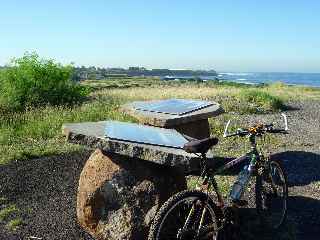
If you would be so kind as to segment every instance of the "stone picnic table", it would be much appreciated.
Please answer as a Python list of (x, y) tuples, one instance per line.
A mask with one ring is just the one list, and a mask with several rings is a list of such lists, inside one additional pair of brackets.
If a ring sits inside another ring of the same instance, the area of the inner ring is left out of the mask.
[[(87, 146), (95, 150), (86, 163), (80, 175), (77, 198), (77, 217), (80, 225), (96, 239), (146, 239), (149, 227), (158, 209), (172, 195), (187, 188), (185, 176), (199, 169), (199, 155), (186, 153), (182, 148), (184, 142), (188, 142), (196, 137), (200, 139), (208, 135), (207, 129), (196, 135), (196, 130), (203, 129), (203, 122), (208, 121), (208, 117), (218, 114), (221, 110), (219, 105), (209, 104), (203, 108), (176, 114), (177, 110), (172, 111), (174, 114), (144, 110), (137, 102), (132, 105), (126, 105), (122, 108), (130, 112), (134, 111), (137, 118), (146, 124), (159, 126), (163, 128), (110, 121), (75, 123), (66, 124), (62, 126), (63, 133), (66, 137), (68, 142)], [(171, 135), (176, 137), (180, 142), (180, 146), (175, 146), (149, 143), (147, 138), (141, 142), (128, 139), (119, 139), (107, 135), (111, 135), (122, 129), (122, 123), (123, 127), (136, 128), (142, 135), (145, 128), (154, 135), (154, 131), (159, 131), (161, 141), (168, 141)], [(108, 132), (114, 125), (119, 127)], [(209, 151), (209, 158), (213, 156)], [(136, 110), (133, 106), (138, 106)], [(192, 131), (188, 130), (191, 126)]]

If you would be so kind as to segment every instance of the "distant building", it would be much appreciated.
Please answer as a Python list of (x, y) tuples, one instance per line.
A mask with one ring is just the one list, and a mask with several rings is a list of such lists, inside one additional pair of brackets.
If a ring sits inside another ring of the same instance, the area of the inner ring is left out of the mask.
[(81, 81), (82, 80), (87, 80), (88, 78), (88, 72), (82, 72), (78, 73), (78, 75)]
[(100, 73), (96, 73), (95, 75), (95, 79), (98, 80), (104, 79), (105, 77)]

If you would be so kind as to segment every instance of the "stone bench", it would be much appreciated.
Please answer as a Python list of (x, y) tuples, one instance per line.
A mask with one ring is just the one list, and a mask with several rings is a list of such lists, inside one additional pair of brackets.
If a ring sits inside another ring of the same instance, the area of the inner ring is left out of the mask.
[(199, 158), (194, 154), (190, 154), (181, 149), (130, 142), (111, 139), (105, 136), (106, 121), (94, 122), (68, 124), (63, 124), (63, 132), (69, 142), (85, 145), (95, 150), (86, 163), (80, 176), (77, 199), (77, 215), (80, 225), (93, 236), (97, 239), (145, 239), (150, 224), (158, 208), (173, 194), (187, 188), (185, 175), (191, 172), (199, 170)]

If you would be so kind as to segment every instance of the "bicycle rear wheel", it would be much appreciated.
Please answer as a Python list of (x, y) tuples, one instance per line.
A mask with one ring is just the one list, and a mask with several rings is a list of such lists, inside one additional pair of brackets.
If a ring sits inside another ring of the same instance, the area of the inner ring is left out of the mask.
[(256, 202), (257, 210), (263, 225), (268, 229), (272, 230), (276, 230), (280, 228), (283, 224), (286, 218), (287, 212), (287, 202), (288, 194), (287, 177), (284, 171), (282, 166), (279, 161), (271, 160), (273, 161), (268, 162), (266, 167), (263, 169), (262, 174), (258, 174), (256, 184)]
[(220, 221), (221, 217), (221, 211), (207, 194), (203, 192), (194, 190), (194, 191), (187, 190), (176, 194), (169, 199), (160, 209), (155, 217), (150, 229), (148, 239), (151, 240), (177, 239), (184, 240), (182, 239), (190, 240), (194, 239), (213, 240), (214, 238), (216, 229), (221, 225)]

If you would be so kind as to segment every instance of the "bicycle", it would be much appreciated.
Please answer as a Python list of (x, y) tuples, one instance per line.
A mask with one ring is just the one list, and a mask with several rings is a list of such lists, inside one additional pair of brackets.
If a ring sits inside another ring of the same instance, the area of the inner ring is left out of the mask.
[[(286, 218), (287, 212), (287, 199), (288, 195), (287, 178), (280, 161), (271, 159), (264, 156), (257, 148), (256, 138), (262, 136), (267, 133), (288, 133), (287, 115), (283, 114), (285, 129), (275, 129), (273, 124), (257, 124), (247, 129), (238, 129), (233, 133), (228, 133), (230, 119), (225, 128), (223, 137), (248, 137), (252, 149), (244, 155), (220, 166), (208, 167), (206, 154), (210, 148), (218, 143), (218, 139), (213, 137), (202, 140), (189, 141), (184, 147), (184, 150), (189, 153), (199, 154), (202, 172), (200, 176), (202, 180), (202, 190), (185, 190), (174, 195), (163, 204), (156, 215), (150, 228), (148, 240), (176, 239), (186, 239), (190, 240), (209, 239), (221, 240), (226, 239), (239, 239), (240, 232), (239, 217), (237, 213), (238, 208), (249, 204), (242, 197), (251, 178), (256, 176), (255, 189), (255, 199), (258, 216), (264, 226), (269, 226), (270, 230), (277, 230), (282, 226)], [(240, 173), (230, 192), (229, 203), (225, 203), (214, 176), (240, 163), (247, 163)], [(217, 199), (217, 204), (209, 193), (213, 189)]]

